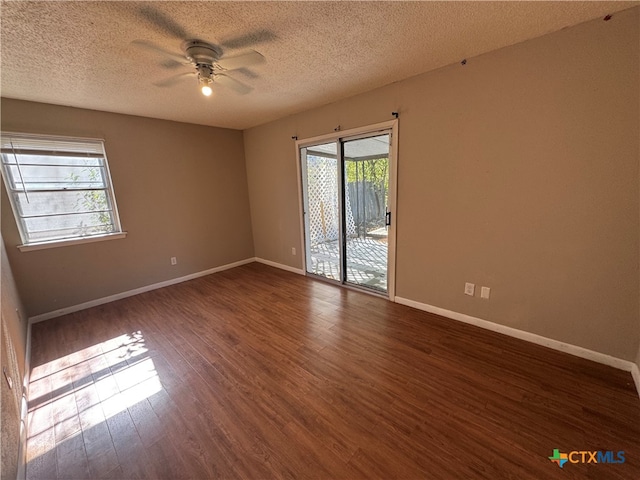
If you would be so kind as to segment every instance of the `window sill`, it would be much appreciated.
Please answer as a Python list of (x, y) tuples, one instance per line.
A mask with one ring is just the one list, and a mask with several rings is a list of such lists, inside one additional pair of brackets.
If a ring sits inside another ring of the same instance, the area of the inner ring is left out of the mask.
[(77, 238), (34, 243), (19, 245), (16, 247), (22, 252), (31, 251), (61, 247), (89, 243), (125, 238), (128, 232), (118, 232), (109, 234), (84, 237)]

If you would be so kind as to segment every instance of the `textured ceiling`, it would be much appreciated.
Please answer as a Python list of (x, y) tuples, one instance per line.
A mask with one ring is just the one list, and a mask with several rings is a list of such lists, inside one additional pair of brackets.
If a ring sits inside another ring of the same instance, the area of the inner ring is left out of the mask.
[[(416, 75), (468, 58), (637, 5), (633, 2), (409, 2), (384, 1), (368, 2), (164, 2), (53, 2), (3, 1), (1, 8), (1, 95), (7, 97), (237, 129), (244, 129)], [(153, 84), (179, 73), (191, 71), (187, 65), (168, 70), (165, 55), (133, 46), (134, 39), (150, 42), (179, 54), (182, 35), (226, 46), (224, 53), (230, 57), (252, 48), (264, 55), (266, 63), (232, 73), (235, 78), (255, 88), (244, 96), (220, 85), (214, 86), (214, 94), (207, 99), (198, 91), (196, 81), (189, 77), (165, 89)]]

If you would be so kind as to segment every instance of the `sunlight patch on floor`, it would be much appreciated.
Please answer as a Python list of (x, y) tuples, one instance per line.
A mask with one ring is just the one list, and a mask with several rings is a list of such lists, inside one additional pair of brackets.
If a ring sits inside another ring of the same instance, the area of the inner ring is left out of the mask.
[(160, 391), (162, 386), (141, 331), (137, 331), (130, 334), (124, 334), (61, 357), (33, 368), (29, 394), (29, 429), (27, 455), (27, 463), (55, 448), (60, 443), (77, 436)]

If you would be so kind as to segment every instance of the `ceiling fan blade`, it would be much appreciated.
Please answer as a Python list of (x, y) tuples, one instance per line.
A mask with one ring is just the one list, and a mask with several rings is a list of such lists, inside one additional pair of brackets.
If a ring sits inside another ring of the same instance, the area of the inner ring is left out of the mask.
[(221, 43), (220, 45), (225, 48), (232, 49), (244, 48), (262, 43), (273, 41), (277, 38), (275, 34), (269, 30), (256, 30), (258, 31), (251, 32), (238, 37), (233, 38)]
[(234, 69), (234, 75), (236, 74), (240, 74), (249, 79), (254, 79), (259, 78), (259, 75), (257, 74), (253, 71), (248, 68), (241, 67), (243, 68)]
[(188, 77), (194, 77), (198, 75), (194, 72), (183, 73), (154, 83), (152, 84), (159, 87), (169, 87), (177, 84)]
[(140, 48), (167, 56), (172, 60), (182, 63), (186, 63), (187, 61), (184, 55), (179, 54), (163, 48), (151, 42), (144, 40), (132, 40), (131, 44), (139, 48)]
[(216, 74), (214, 78), (214, 84), (217, 83), (225, 87), (227, 87), (235, 91), (240, 94), (244, 94), (248, 93), (253, 90), (253, 88), (226, 75), (222, 74)]
[(146, 5), (138, 10), (140, 15), (151, 24), (165, 33), (181, 40), (183, 40), (189, 37), (188, 32), (180, 25), (165, 14), (153, 7)]
[(257, 52), (253, 51), (248, 53), (235, 56), (227, 57), (223, 57), (215, 63), (225, 70), (232, 70), (246, 67), (263, 63), (266, 61), (263, 55)]
[(186, 61), (186, 60), (181, 62), (173, 59), (167, 59), (162, 62), (159, 64), (163, 67), (167, 69), (175, 69), (186, 65), (190, 65), (190, 62)]

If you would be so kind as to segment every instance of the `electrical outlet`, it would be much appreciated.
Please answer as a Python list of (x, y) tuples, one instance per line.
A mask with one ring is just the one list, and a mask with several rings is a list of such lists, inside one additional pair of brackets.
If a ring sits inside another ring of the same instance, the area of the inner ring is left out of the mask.
[(171, 257), (170, 259), (171, 265), (176, 265), (177, 263), (177, 258), (175, 257)]
[(291, 253), (292, 255), (296, 255), (296, 248), (294, 247), (291, 248)]
[(464, 292), (465, 294), (470, 296), (474, 296), (475, 290), (475, 284), (471, 283), (465, 283), (465, 287)]
[(481, 298), (485, 299), (489, 299), (490, 297), (490, 288), (488, 287), (483, 287), (485, 286), (481, 287)]

